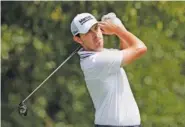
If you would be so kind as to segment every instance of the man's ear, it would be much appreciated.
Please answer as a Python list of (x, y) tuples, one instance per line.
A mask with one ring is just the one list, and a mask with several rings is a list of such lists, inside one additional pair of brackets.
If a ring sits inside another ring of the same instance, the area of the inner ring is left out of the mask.
[(84, 43), (83, 42), (80, 37), (76, 36), (73, 36), (73, 40), (78, 43), (80, 44)]

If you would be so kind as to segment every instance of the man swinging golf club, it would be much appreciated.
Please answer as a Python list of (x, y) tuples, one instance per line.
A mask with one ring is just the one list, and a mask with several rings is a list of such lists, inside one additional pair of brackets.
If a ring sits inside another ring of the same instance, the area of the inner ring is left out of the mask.
[[(109, 14), (104, 16), (99, 23), (94, 16), (88, 13), (82, 13), (77, 15), (76, 15), (71, 24), (71, 33), (72, 31), (74, 41), (78, 43), (83, 47), (77, 52), (80, 56), (80, 63), (82, 71), (83, 71), (87, 87), (93, 102), (95, 110), (95, 127), (140, 127), (141, 122), (139, 110), (133, 95), (125, 72), (123, 67), (129, 64), (147, 52), (147, 48), (143, 42), (134, 35), (125, 29), (124, 25), (121, 22), (113, 12)], [(105, 49), (104, 47), (103, 34), (108, 35), (116, 35), (120, 40), (120, 49)], [(117, 20), (120, 23), (116, 23)]]

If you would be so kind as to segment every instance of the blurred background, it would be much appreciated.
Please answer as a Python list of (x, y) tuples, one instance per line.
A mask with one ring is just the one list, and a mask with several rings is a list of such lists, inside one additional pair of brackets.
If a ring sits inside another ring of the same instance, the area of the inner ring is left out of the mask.
[[(78, 13), (87, 12), (92, 13), (99, 21), (102, 16), (110, 12), (115, 12), (117, 16), (121, 19), (126, 28), (141, 39), (148, 46), (148, 51), (146, 55), (132, 64), (125, 67), (132, 89), (140, 110), (143, 127), (185, 127), (185, 2), (167, 2), (163, 1), (157, 2), (132, 2), (122, 1), (118, 2), (108, 1), (104, 1), (100, 2), (96, 1), (91, 2), (87, 1), (64, 1), (46, 2), (42, 1), (18, 2), (8, 2), (3, 1), (1, 4), (1, 80), (1, 112), (2, 116), (1, 123), (2, 127), (93, 127), (94, 117), (94, 110), (92, 102), (87, 90), (81, 69), (79, 63), (79, 56), (75, 55), (34, 94), (27, 102), (29, 110), (27, 117), (21, 117), (17, 112), (17, 105), (31, 92), (57, 67), (62, 63), (64, 59), (68, 57), (70, 53), (74, 51), (77, 46), (73, 40), (70, 30), (70, 24), (74, 16)], [(116, 37), (104, 36), (105, 48), (119, 48), (119, 42)]]

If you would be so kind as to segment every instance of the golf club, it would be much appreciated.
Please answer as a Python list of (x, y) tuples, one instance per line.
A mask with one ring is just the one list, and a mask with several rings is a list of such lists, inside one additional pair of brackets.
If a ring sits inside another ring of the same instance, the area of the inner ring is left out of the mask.
[(27, 115), (28, 109), (25, 103), (26, 99), (27, 100), (40, 88), (52, 75), (61, 67), (75, 54), (76, 54), (81, 47), (82, 46), (78, 46), (71, 54), (71, 55), (64, 60), (50, 75), (41, 83), (39, 84), (41, 85), (37, 85), (39, 86), (34, 89), (36, 90), (34, 90), (22, 101), (20, 103), (18, 107), (18, 111), (20, 115), (25, 116)]

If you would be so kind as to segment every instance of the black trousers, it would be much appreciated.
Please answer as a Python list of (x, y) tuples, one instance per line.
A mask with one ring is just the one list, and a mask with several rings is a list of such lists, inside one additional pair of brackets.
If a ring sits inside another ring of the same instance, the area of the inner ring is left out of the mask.
[(141, 125), (137, 125), (129, 126), (120, 126), (108, 125), (95, 125), (95, 127), (141, 127)]

